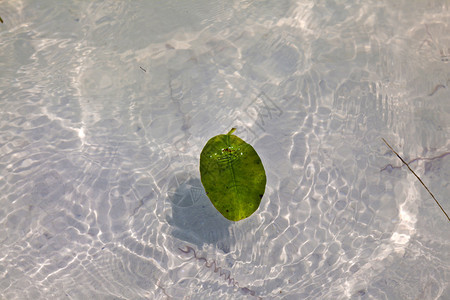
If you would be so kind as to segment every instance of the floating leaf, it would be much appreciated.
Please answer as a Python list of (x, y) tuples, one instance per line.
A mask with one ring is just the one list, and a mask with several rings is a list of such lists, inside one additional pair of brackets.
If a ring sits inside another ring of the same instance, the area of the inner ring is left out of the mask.
[(259, 206), (265, 190), (266, 180), (266, 176), (264, 168), (260, 158), (253, 147), (238, 137), (231, 134), (237, 129), (233, 128), (226, 134), (217, 135), (209, 140), (204, 147), (200, 156), (200, 170), (201, 180), (204, 187), (209, 198), (218, 211), (226, 218), (232, 221), (237, 221), (249, 217)]

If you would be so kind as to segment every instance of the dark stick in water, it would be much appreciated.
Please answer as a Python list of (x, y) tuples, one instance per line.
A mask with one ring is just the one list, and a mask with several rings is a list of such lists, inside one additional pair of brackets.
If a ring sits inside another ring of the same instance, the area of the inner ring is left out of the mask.
[(428, 188), (423, 182), (420, 178), (410, 167), (407, 162), (403, 160), (403, 159), (387, 142), (383, 137), (382, 139), (384, 142), (397, 157), (401, 160), (403, 164), (405, 164), (408, 168), (415, 176), (420, 182), (428, 192), (434, 200), (445, 215), (447, 218), (450, 223), (450, 219), (448, 215), (437, 200), (432, 193)]

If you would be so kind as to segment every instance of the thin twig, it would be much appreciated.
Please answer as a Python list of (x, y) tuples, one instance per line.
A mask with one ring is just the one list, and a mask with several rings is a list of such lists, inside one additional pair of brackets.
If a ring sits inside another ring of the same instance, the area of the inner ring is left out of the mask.
[(415, 176), (420, 182), (428, 192), (434, 200), (445, 215), (447, 218), (450, 223), (450, 219), (448, 215), (438, 201), (434, 196), (430, 190), (428, 188), (423, 182), (420, 178), (410, 167), (407, 162), (403, 160), (401, 156), (390, 146), (384, 138), (381, 139), (384, 141), (384, 142), (397, 157), (401, 160), (403, 164), (405, 164), (408, 168)]

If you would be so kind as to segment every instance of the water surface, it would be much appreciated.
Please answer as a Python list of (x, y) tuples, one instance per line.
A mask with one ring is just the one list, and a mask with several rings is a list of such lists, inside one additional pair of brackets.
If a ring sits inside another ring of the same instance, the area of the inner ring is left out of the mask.
[[(0, 298), (11, 299), (446, 299), (450, 298), (450, 224), (423, 187), (380, 140), (383, 136), (411, 165), (449, 213), (450, 209), (450, 101), (450, 76), (449, 1), (336, 1), (79, 1), (3, 1), (0, 8), (0, 107)], [(259, 209), (248, 219), (232, 223), (221, 216), (210, 203), (199, 180), (199, 153), (209, 138), (232, 129), (258, 151), (267, 172), (267, 188)]]

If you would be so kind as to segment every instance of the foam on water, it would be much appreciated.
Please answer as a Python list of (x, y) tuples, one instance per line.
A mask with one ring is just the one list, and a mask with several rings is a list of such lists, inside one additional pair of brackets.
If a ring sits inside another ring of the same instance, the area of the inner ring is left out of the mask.
[[(108, 2), (67, 2), (56, 7), (51, 1), (17, 1), (3, 4), (0, 46), (0, 296), (7, 299), (255, 299), (450, 299), (450, 238), (448, 222), (413, 175), (401, 166), (380, 138), (385, 137), (425, 181), (446, 210), (450, 212), (448, 181), (450, 176), (449, 29), (450, 15), (446, 1), (377, 1), (361, 3), (350, 1), (279, 1), (273, 2), (235, 1), (226, 5), (222, 1)], [(249, 218), (235, 223), (225, 219), (213, 208), (200, 182), (199, 155), (208, 138), (228, 132), (234, 126), (237, 135), (255, 147), (267, 172), (267, 188), (259, 209)]]

